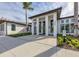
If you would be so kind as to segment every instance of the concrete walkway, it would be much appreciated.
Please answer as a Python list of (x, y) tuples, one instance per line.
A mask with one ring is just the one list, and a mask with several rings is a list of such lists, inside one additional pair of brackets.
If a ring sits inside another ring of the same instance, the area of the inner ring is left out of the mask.
[(67, 57), (73, 56), (71, 57), (78, 56), (79, 56), (79, 52), (65, 49), (60, 48), (56, 47), (56, 38), (54, 38), (51, 36), (43, 36), (29, 35), (31, 36), (26, 36), (17, 38), (7, 37), (8, 36), (4, 37), (0, 37), (0, 57), (61, 57), (59, 56), (63, 57), (66, 56), (64, 57), (68, 56)]

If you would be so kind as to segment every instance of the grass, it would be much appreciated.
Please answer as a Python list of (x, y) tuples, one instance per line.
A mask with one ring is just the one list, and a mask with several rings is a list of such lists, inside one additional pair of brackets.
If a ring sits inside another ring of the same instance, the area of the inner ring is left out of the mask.
[(26, 32), (28, 33), (20, 33), (8, 35), (9, 36), (14, 37), (18, 37), (22, 36), (31, 35), (31, 32)]

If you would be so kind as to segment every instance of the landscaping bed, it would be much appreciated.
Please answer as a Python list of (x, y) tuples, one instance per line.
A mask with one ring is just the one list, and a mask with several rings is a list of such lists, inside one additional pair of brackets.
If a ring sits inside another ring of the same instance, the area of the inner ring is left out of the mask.
[(60, 47), (73, 50), (79, 51), (79, 39), (73, 36), (69, 35), (68, 34), (65, 38), (65, 43), (64, 41), (64, 37), (60, 34), (58, 34), (57, 41), (57, 46)]
[(28, 33), (20, 33), (8, 35), (9, 36), (14, 37), (18, 37), (22, 36), (31, 35), (31, 32), (26, 32)]

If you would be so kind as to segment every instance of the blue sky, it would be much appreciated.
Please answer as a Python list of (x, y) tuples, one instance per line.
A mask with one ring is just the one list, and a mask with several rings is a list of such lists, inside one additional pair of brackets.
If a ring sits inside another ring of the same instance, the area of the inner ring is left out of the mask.
[[(2, 3), (1, 1), (0, 6), (0, 17), (4, 17), (10, 20), (18, 21), (23, 22), (25, 22), (25, 13), (23, 7), (22, 9), (23, 6), (21, 2), (8, 2)], [(70, 14), (73, 12), (70, 12), (71, 11), (73, 7), (70, 6), (73, 5), (65, 2), (34, 2), (33, 1), (32, 6), (34, 9), (35, 10), (28, 11), (28, 17), (33, 15), (37, 14), (50, 10), (60, 7), (60, 6), (64, 8), (63, 9), (62, 11), (65, 12), (61, 14), (61, 16), (66, 15), (69, 13)], [(69, 10), (69, 12), (67, 11)], [(28, 21), (30, 21), (29, 19)]]

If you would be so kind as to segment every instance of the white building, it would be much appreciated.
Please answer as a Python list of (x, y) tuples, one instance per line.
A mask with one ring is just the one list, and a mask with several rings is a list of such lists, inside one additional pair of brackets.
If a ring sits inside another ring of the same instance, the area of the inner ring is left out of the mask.
[(26, 24), (18, 22), (6, 20), (3, 18), (1, 18), (0, 21), (0, 35), (6, 35), (15, 34), (21, 32), (19, 33), (24, 32), (25, 32), (26, 28), (25, 30)]
[(69, 34), (74, 35), (74, 21), (73, 16), (71, 16), (60, 18), (60, 13), (61, 15), (62, 8), (61, 7), (59, 8), (52, 10), (39, 14), (29, 17), (31, 20), (32, 18), (32, 34), (35, 35), (44, 35), (48, 36), (49, 35), (54, 35), (52, 36), (57, 37), (58, 32), (60, 34), (62, 34), (63, 30), (65, 29), (66, 30), (66, 34)]

